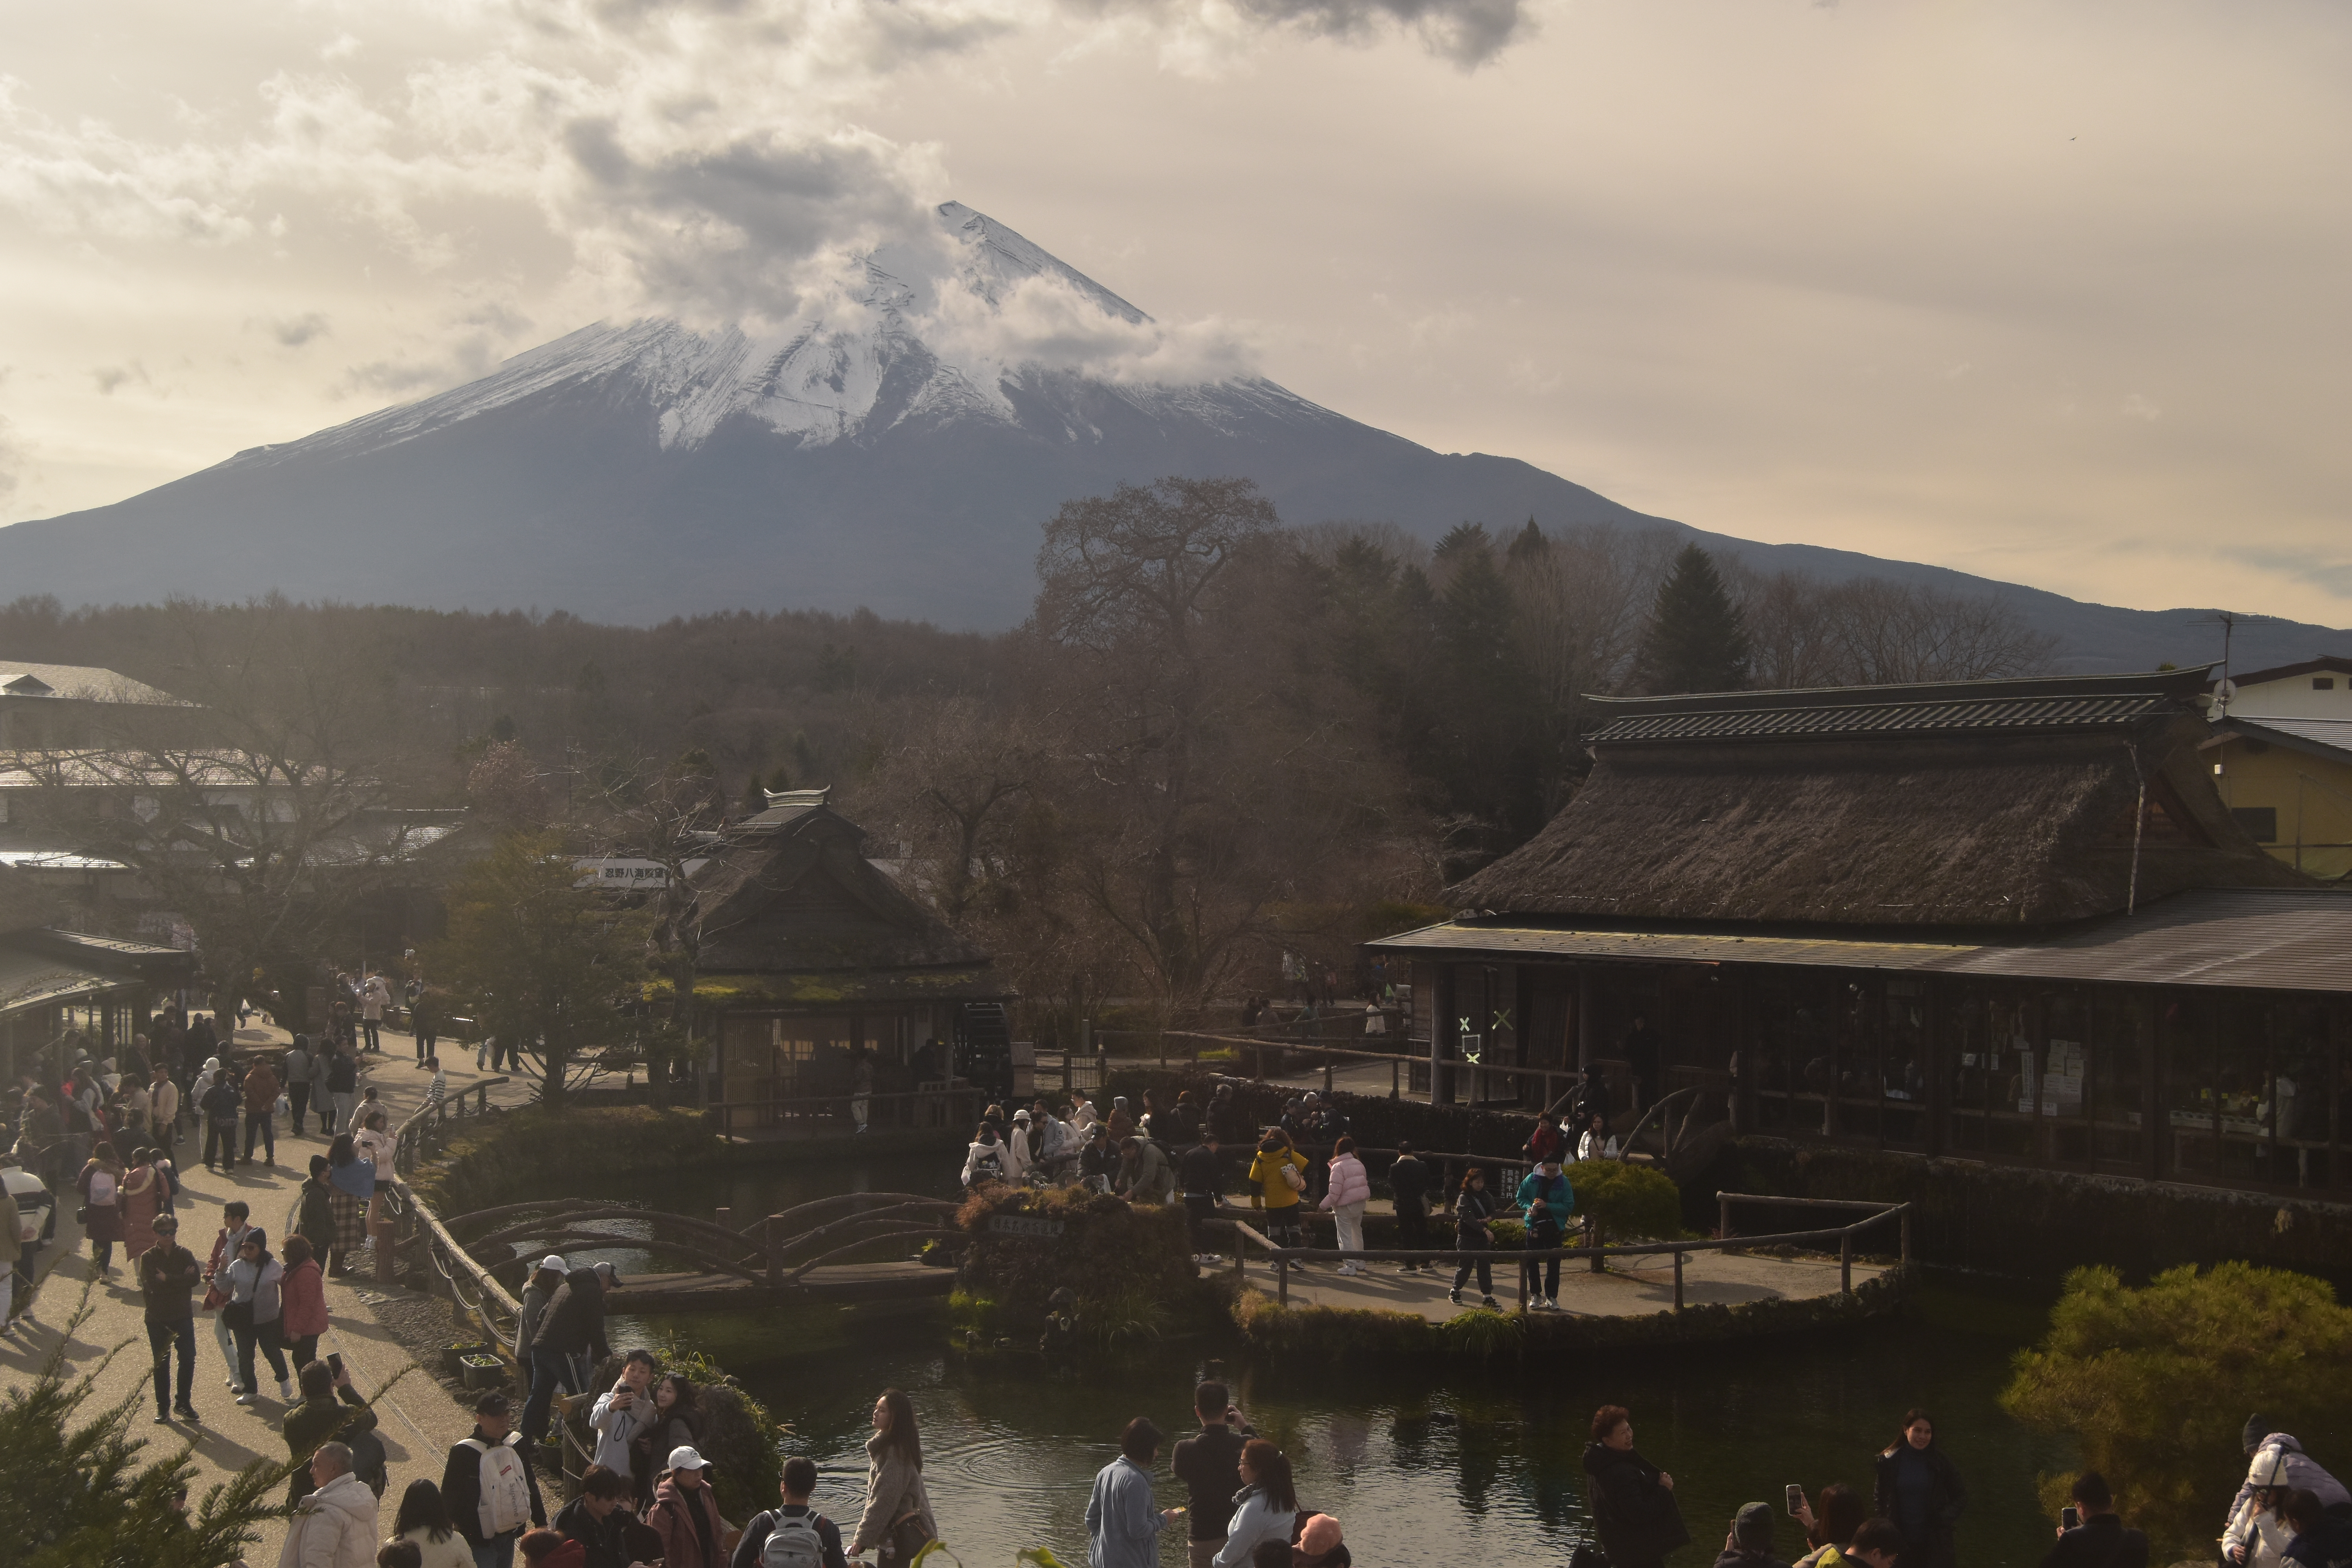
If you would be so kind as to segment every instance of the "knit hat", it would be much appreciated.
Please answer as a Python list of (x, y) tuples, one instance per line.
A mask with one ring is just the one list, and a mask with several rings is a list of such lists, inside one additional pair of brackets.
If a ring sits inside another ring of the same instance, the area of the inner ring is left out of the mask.
[(1771, 1510), (1764, 1502), (1751, 1502), (1742, 1506), (1736, 1515), (1733, 1532), (1740, 1546), (1753, 1552), (1769, 1552), (1773, 1542), (1774, 1521)]
[(2263, 1414), (2255, 1413), (2249, 1417), (2242, 1430), (2242, 1436), (2244, 1452), (2251, 1457), (2266, 1438), (2277, 1430)]

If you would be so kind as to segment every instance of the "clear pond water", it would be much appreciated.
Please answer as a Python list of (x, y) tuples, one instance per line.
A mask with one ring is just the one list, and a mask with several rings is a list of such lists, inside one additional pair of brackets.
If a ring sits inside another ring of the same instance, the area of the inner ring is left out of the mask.
[[(1606, 1402), (1632, 1408), (1641, 1451), (1673, 1474), (1695, 1540), (1671, 1561), (1679, 1568), (1707, 1568), (1738, 1505), (1842, 1480), (1868, 1493), (1872, 1462), (1909, 1405), (1929, 1407), (1972, 1492), (1958, 1543), (1966, 1568), (2019, 1568), (2037, 1563), (2052, 1541), (2033, 1492), (2037, 1475), (2072, 1463), (2066, 1444), (2019, 1427), (1996, 1404), (2012, 1353), (2040, 1332), (2044, 1301), (2015, 1293), (1929, 1288), (1905, 1319), (1852, 1333), (1695, 1351), (1577, 1357), (1478, 1372), (1398, 1364), (1329, 1370), (1255, 1356), (1209, 1363), (1205, 1346), (1175, 1343), (1074, 1374), (1030, 1359), (965, 1358), (947, 1352), (943, 1306), (805, 1310), (614, 1322), (615, 1346), (675, 1332), (706, 1348), (791, 1426), (786, 1449), (814, 1458), (822, 1471), (820, 1507), (853, 1520), (861, 1502), (869, 1410), (881, 1388), (906, 1388), (922, 1421), (929, 1486), (946, 1540), (967, 1568), (1000, 1568), (1024, 1546), (1048, 1545), (1068, 1564), (1085, 1563), (1084, 1510), (1093, 1473), (1115, 1455), (1117, 1434), (1132, 1415), (1149, 1415), (1171, 1438), (1189, 1430), (1192, 1387), (1207, 1370), (1227, 1375), (1253, 1425), (1293, 1457), (1304, 1502), (1340, 1518), (1356, 1561), (1368, 1568), (1474, 1562), (1561, 1563), (1589, 1533), (1579, 1462), (1593, 1409)], [(595, 1193), (691, 1214), (727, 1205), (744, 1217), (850, 1189), (953, 1193), (952, 1172), (837, 1163), (665, 1183), (659, 1194), (619, 1185)], [(1784, 1560), (1803, 1549), (1786, 1515), (1777, 1548)], [(1162, 1563), (1183, 1564), (1181, 1528), (1163, 1539)], [(1163, 1507), (1183, 1502), (1161, 1459)], [(646, 1254), (612, 1253), (625, 1272)]]

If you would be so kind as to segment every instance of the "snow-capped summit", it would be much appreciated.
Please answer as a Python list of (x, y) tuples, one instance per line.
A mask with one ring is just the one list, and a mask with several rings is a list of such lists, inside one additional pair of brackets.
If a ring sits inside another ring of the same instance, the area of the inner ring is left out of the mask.
[[(114, 505), (0, 529), (0, 582), (14, 595), (50, 592), (70, 605), (195, 597), (237, 601), (260, 593), (447, 608), (559, 607), (587, 617), (641, 622), (731, 607), (856, 609), (987, 630), (1018, 622), (1032, 600), (1040, 529), (1064, 501), (1169, 475), (1253, 478), (1288, 521), (1390, 521), (1431, 539), (1466, 519), (1501, 529), (1590, 521), (1668, 529), (1746, 557), (1753, 566), (1843, 577), (1865, 572), (1982, 588), (1959, 574), (1801, 545), (1752, 545), (1643, 516), (1521, 461), (1477, 455), (1441, 455), (1315, 405), (1265, 379), (1213, 338), (1172, 329), (991, 217), (952, 202), (939, 208), (940, 231), (877, 250), (823, 301), (775, 331), (697, 331), (666, 319), (597, 323), (518, 355), (475, 382), (289, 442), (261, 447)], [(2026, 591), (2018, 602), (2067, 616), (2088, 608)]]
[[(1010, 301), (1026, 293), (1048, 297), (1082, 337), (1092, 325), (1114, 336), (1149, 341), (1150, 316), (1012, 229), (957, 202), (938, 208), (942, 231), (938, 247), (899, 244), (862, 258), (845, 321), (818, 313), (760, 337), (731, 328), (705, 335), (669, 319), (596, 323), (516, 356), (478, 381), (289, 443), (240, 452), (228, 466), (277, 465), (321, 454), (377, 450), (568, 386), (610, 383), (632, 388), (651, 404), (657, 442), (664, 450), (693, 450), (738, 416), (810, 447), (873, 433), (907, 420), (974, 418), (1018, 425), (1015, 389), (1047, 387), (1054, 367), (1019, 353), (1019, 342), (992, 330)], [(1140, 381), (1128, 387), (1128, 400), (1140, 408), (1166, 402), (1169, 389)], [(1288, 395), (1261, 382), (1243, 396), (1246, 404)]]

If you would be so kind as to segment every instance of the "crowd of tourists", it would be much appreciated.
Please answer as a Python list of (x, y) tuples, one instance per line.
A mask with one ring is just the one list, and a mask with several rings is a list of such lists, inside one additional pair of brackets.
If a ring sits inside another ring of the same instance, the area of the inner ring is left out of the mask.
[[(887, 1390), (874, 1406), (865, 1489), (853, 1522), (837, 1523), (817, 1507), (818, 1469), (802, 1456), (784, 1462), (779, 1503), (737, 1528), (719, 1514), (691, 1386), (666, 1404), (648, 1393), (668, 1382), (648, 1352), (634, 1352), (595, 1408), (596, 1452), (571, 1503), (550, 1513), (503, 1394), (482, 1394), (472, 1431), (450, 1448), (442, 1481), (411, 1483), (384, 1540), (363, 1468), (369, 1416), (336, 1371), (305, 1368), (311, 1488), (300, 1501), (281, 1568), (514, 1568), (514, 1561), (567, 1568), (840, 1568), (871, 1552), (880, 1568), (901, 1568), (940, 1535), (926, 1485), (917, 1413), (903, 1392)], [(1195, 1428), (1171, 1445), (1148, 1416), (1127, 1423), (1115, 1458), (1096, 1474), (1084, 1513), (1087, 1568), (1159, 1568), (1162, 1537), (1182, 1526), (1188, 1568), (1352, 1568), (1354, 1550), (1337, 1514), (1302, 1500), (1293, 1458), (1251, 1426), (1222, 1380), (1196, 1386)], [(1937, 1443), (1934, 1417), (1915, 1408), (1873, 1462), (1869, 1496), (1840, 1481), (1811, 1491), (1790, 1485), (1780, 1510), (1760, 1500), (1740, 1506), (1727, 1522), (1715, 1568), (1957, 1568), (1956, 1528), (1969, 1500), (1958, 1468)], [(2246, 1427), (2249, 1471), (2222, 1532), (2222, 1556), (2236, 1568), (2330, 1568), (2352, 1551), (2352, 1497), (2291, 1437), (2257, 1416)], [(1631, 1411), (1611, 1404), (1595, 1412), (1582, 1461), (1594, 1540), (1570, 1560), (1618, 1568), (1660, 1568), (1696, 1542), (1676, 1500), (1675, 1479), (1637, 1449)], [(2148, 1541), (2121, 1518), (2108, 1480), (2088, 1470), (2078, 1477), (2041, 1568), (2148, 1568)], [(1164, 1447), (1168, 1471), (1186, 1501), (1163, 1509), (1155, 1497)], [(1782, 1531), (1793, 1531), (1802, 1551), (1782, 1554)], [(289, 1416), (289, 1444), (305, 1455)]]
[[(1079, 1185), (1140, 1203), (1168, 1204), (1181, 1194), (1191, 1225), (1194, 1262), (1208, 1266), (1222, 1260), (1207, 1247), (1207, 1224), (1214, 1217), (1230, 1173), (1240, 1168), (1267, 1238), (1279, 1247), (1305, 1247), (1304, 1215), (1309, 1205), (1332, 1215), (1339, 1252), (1363, 1251), (1365, 1213), (1372, 1195), (1371, 1179), (1339, 1101), (1307, 1091), (1292, 1097), (1276, 1123), (1254, 1127), (1228, 1084), (1220, 1084), (1203, 1107), (1188, 1089), (1169, 1099), (1147, 1089), (1139, 1112), (1118, 1096), (1106, 1117), (1081, 1093), (1058, 1115), (1045, 1097), (1007, 1115), (1002, 1106), (990, 1106), (968, 1146), (961, 1178), (964, 1185)], [(1539, 1115), (1521, 1154), (1529, 1168), (1515, 1187), (1491, 1192), (1486, 1167), (1470, 1163), (1449, 1199), (1438, 1173), (1406, 1142), (1400, 1142), (1385, 1172), (1397, 1223), (1397, 1250), (1435, 1249), (1433, 1223), (1452, 1219), (1454, 1252), (1491, 1253), (1497, 1221), (1522, 1225), (1528, 1252), (1560, 1248), (1578, 1211), (1569, 1167), (1581, 1161), (1618, 1158), (1617, 1141), (1608, 1133), (1605, 1107), (1582, 1100), (1563, 1116)], [(1557, 1312), (1561, 1260), (1557, 1256), (1522, 1261), (1528, 1311)], [(1475, 1256), (1457, 1263), (1448, 1299), (1458, 1306), (1475, 1275), (1484, 1309), (1496, 1310), (1491, 1258)], [(1369, 1271), (1369, 1261), (1343, 1257), (1336, 1272), (1353, 1277)], [(1430, 1272), (1431, 1262), (1409, 1258), (1396, 1267), (1404, 1275)]]

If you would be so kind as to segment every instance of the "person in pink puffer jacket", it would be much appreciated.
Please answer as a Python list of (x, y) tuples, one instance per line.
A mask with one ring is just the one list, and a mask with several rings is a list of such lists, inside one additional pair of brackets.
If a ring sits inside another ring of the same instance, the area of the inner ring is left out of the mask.
[[(1328, 1165), (1328, 1186), (1320, 1206), (1335, 1215), (1339, 1247), (1347, 1253), (1363, 1249), (1363, 1213), (1370, 1194), (1368, 1173), (1356, 1153), (1356, 1144), (1352, 1137), (1343, 1136), (1337, 1141)], [(1366, 1271), (1362, 1260), (1349, 1258), (1340, 1264), (1338, 1273), (1353, 1276)]]

